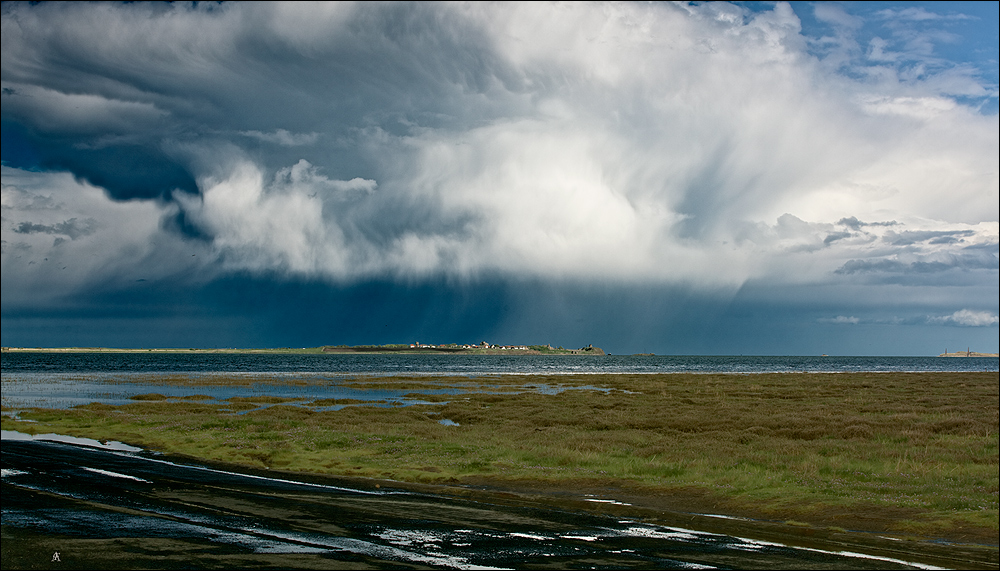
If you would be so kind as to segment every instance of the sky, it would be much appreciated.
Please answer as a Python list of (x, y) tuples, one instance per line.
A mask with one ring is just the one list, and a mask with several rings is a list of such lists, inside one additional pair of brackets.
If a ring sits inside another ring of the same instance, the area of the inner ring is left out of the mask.
[(614, 354), (933, 355), (949, 350), (998, 351), (999, 250), (998, 2), (647, 3), (279, 3), (3, 3), (2, 8), (2, 171), (2, 344), (6, 346), (215, 347), (300, 347), (411, 342), (541, 344), (574, 348), (592, 344)]

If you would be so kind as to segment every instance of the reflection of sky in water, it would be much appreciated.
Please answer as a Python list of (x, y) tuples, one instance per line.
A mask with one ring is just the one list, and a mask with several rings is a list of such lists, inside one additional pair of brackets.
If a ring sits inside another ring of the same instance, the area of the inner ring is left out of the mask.
[[(251, 382), (244, 385), (226, 385), (212, 384), (212, 376), (190, 375), (184, 384), (175, 384), (179, 376), (175, 373), (162, 375), (164, 383), (156, 383), (156, 374), (98, 374), (20, 373), (4, 374), (2, 381), (2, 405), (9, 408), (67, 408), (96, 402), (112, 405), (120, 405), (136, 401), (131, 397), (154, 393), (170, 398), (181, 398), (199, 395), (211, 397), (197, 402), (219, 404), (233, 397), (296, 399), (295, 402), (281, 403), (308, 407), (318, 411), (334, 411), (349, 406), (400, 406), (444, 404), (420, 399), (421, 395), (451, 395), (475, 393), (503, 393), (530, 392), (552, 395), (568, 390), (593, 390), (606, 392), (610, 389), (587, 386), (571, 386), (530, 383), (521, 386), (499, 385), (457, 377), (452, 381), (437, 382), (437, 387), (427, 387), (428, 381), (418, 381), (423, 385), (415, 388), (371, 388), (367, 379), (363, 387), (351, 387), (351, 381), (343, 378), (332, 379), (324, 375), (237, 375)], [(357, 403), (335, 403), (311, 404), (317, 401), (328, 399), (362, 401)], [(256, 376), (263, 382), (252, 382)], [(261, 403), (265, 407), (274, 405)]]
[(131, 452), (138, 452), (143, 449), (115, 441), (111, 441), (101, 442), (93, 439), (63, 435), (53, 433), (37, 434), (34, 435), (22, 433), (18, 431), (1, 430), (0, 433), (0, 439), (5, 440), (36, 440), (56, 442), (109, 450)]

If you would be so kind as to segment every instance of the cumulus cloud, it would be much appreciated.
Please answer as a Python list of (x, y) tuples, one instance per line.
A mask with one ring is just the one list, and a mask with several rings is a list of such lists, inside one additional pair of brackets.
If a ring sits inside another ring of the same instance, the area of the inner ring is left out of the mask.
[(186, 216), (187, 221), (212, 237), (212, 244), (227, 268), (238, 270), (247, 269), (266, 272), (289, 272), (300, 275), (323, 274), (338, 276), (363, 274), (364, 269), (358, 266), (364, 264), (348, 246), (338, 220), (338, 203), (347, 195), (372, 192), (376, 186), (374, 181), (357, 178), (347, 181), (331, 180), (322, 175), (308, 161), (302, 160), (292, 166), (278, 171), (271, 181), (265, 181), (263, 173), (251, 162), (238, 163), (223, 179), (207, 178), (199, 182), (203, 192), (201, 196), (179, 194), (175, 197)]
[(987, 311), (976, 311), (967, 309), (963, 309), (955, 312), (950, 315), (929, 318), (931, 322), (949, 324), (967, 327), (987, 327), (1000, 323), (1000, 318), (997, 314)]
[[(915, 38), (903, 56), (898, 42), (881, 43), (872, 74), (836, 73), (813, 55), (798, 18), (786, 3), (757, 13), (729, 4), (277, 4), (11, 6), (3, 13), (3, 115), (39, 157), (39, 167), (73, 172), (90, 203), (46, 219), (28, 217), (45, 193), (13, 190), (4, 243), (54, 249), (37, 239), (64, 235), (76, 244), (110, 235), (111, 219), (132, 207), (133, 238), (116, 238), (143, 253), (167, 243), (162, 255), (185, 255), (175, 246), (192, 237), (224, 271), (246, 271), (346, 281), (375, 277), (410, 279), (499, 275), (534, 279), (621, 280), (734, 289), (751, 279), (795, 283), (965, 270), (997, 273), (998, 120), (954, 98), (953, 69), (938, 65), (917, 76), (906, 75), (916, 53), (931, 57)], [(837, 6), (819, 5), (815, 17), (838, 28), (848, 64), (864, 52), (853, 39), (860, 22)], [(988, 98), (991, 88), (965, 73), (962, 91)], [(43, 180), (8, 164), (4, 180)]]

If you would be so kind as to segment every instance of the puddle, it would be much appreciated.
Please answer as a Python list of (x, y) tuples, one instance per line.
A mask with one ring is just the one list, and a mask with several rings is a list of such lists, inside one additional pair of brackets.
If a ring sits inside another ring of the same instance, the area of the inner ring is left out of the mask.
[(596, 503), (605, 503), (613, 505), (626, 506), (631, 506), (632, 504), (627, 503), (612, 499), (606, 499), (590, 497), (587, 497), (583, 500), (586, 501)]
[(129, 445), (116, 441), (101, 442), (93, 439), (68, 436), (51, 433), (32, 435), (16, 431), (6, 430), (0, 431), (0, 440), (25, 440), (29, 441), (34, 440), (57, 442), (107, 450), (131, 452), (140, 452), (144, 449)]
[(117, 478), (135, 481), (145, 483), (152, 483), (148, 480), (128, 475), (106, 470), (88, 467), (82, 467), (83, 470), (102, 475)]

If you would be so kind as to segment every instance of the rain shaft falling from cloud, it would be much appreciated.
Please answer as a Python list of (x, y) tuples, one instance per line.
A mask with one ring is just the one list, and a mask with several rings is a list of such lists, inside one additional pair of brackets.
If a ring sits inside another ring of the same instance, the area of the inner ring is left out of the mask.
[[(858, 42), (863, 21), (834, 5), (819, 5), (812, 16), (833, 34), (819, 39), (805, 34), (799, 15), (784, 2), (756, 12), (731, 4), (531, 4), (388, 3), (167, 5), (131, 4), (5, 5), (3, 15), (3, 117), (6, 134), (31, 152), (4, 160), (3, 220), (5, 304), (32, 288), (65, 293), (107, 281), (109, 273), (204, 280), (239, 272), (350, 285), (373, 279), (410, 283), (440, 279), (462, 282), (486, 278), (700, 288), (728, 298), (748, 283), (850, 286), (907, 282), (945, 286), (997, 280), (998, 119), (977, 109), (996, 98), (997, 85), (964, 67), (932, 59), (934, 44), (915, 40), (916, 13), (880, 13), (871, 19), (896, 26), (866, 47)], [(58, 282), (38, 259), (75, 258), (75, 279)], [(112, 230), (123, 208), (143, 211), (128, 234)], [(142, 266), (153, 258), (156, 276)]]

